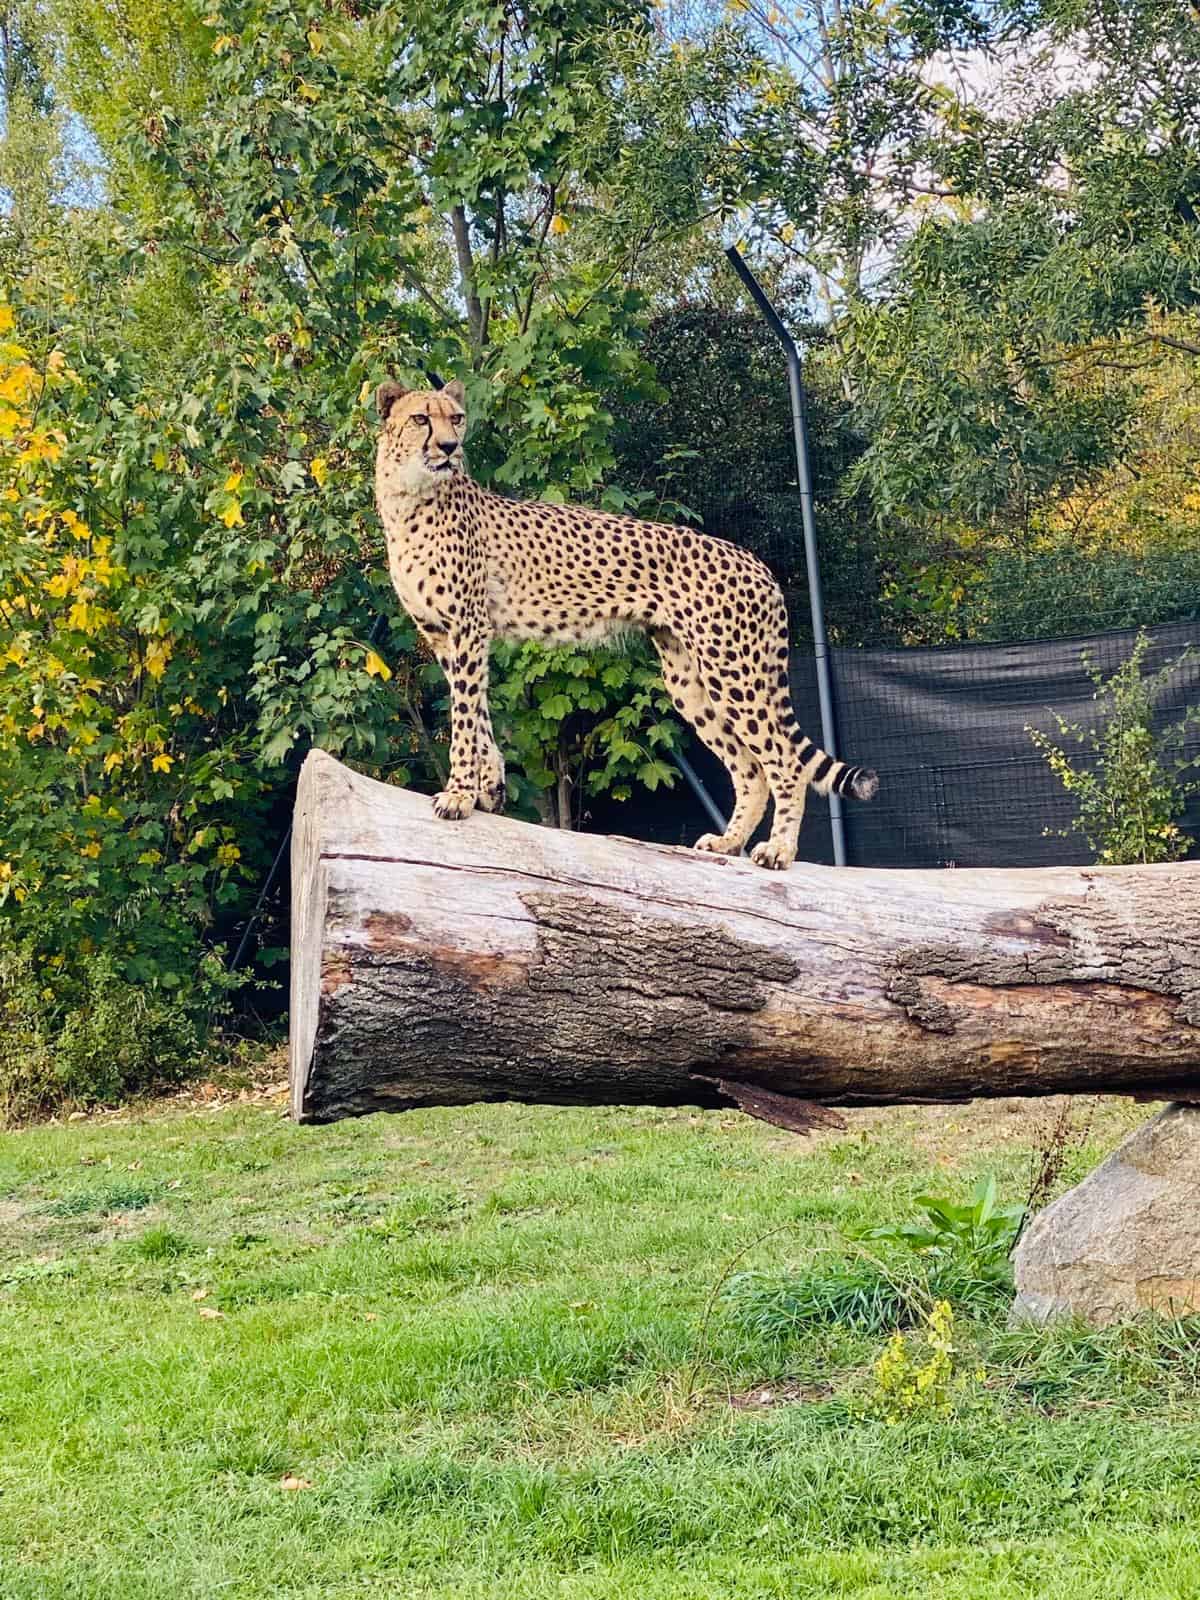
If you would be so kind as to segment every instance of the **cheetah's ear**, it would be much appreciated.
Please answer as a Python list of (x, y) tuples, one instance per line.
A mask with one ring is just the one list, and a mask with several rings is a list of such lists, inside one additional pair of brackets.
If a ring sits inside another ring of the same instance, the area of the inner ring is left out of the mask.
[(465, 387), (461, 380), (455, 379), (445, 385), (442, 392), (454, 402), (461, 406), (465, 405)]
[(408, 392), (405, 386), (393, 380), (386, 380), (378, 385), (375, 396), (375, 402), (381, 420), (386, 420), (394, 403)]

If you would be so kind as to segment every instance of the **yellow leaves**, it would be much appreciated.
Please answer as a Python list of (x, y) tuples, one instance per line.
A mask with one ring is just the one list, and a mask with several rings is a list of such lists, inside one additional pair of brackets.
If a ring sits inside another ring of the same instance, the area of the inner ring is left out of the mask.
[(308, 30), (306, 37), (313, 54), (318, 56), (322, 53), (325, 41), (322, 33), (316, 27)]
[(241, 859), (241, 850), (234, 844), (222, 844), (216, 852), (218, 864), (224, 867), (231, 866)]
[(220, 519), (227, 528), (244, 525), (244, 519), (242, 513), (242, 502), (234, 497), (220, 515)]
[(314, 1486), (310, 1481), (303, 1477), (289, 1472), (281, 1478), (280, 1485), (284, 1490), (292, 1492), (310, 1489)]
[[(63, 510), (58, 514), (64, 527), (78, 540), (87, 540), (91, 535), (91, 531), (87, 524), (80, 518), (74, 510), (68, 508)], [(111, 545), (111, 540), (105, 541), (106, 545)]]
[(124, 757), (122, 753), (117, 751), (111, 751), (105, 757), (103, 763), (103, 770), (105, 774), (109, 774), (118, 769), (123, 763)]
[(155, 849), (151, 849), (143, 852), (137, 858), (138, 864), (150, 866), (156, 866), (161, 863), (164, 858), (161, 852)]
[(11, 862), (0, 860), (0, 883), (6, 882), (12, 879), (14, 872)]
[(304, 81), (302, 79), (298, 86), (297, 93), (303, 99), (311, 103), (317, 101), (320, 97), (320, 89)]
[(6, 333), (12, 330), (14, 326), (14, 318), (11, 306), (4, 302), (0, 302), (0, 334)]
[(153, 757), (151, 764), (152, 771), (169, 773), (175, 761), (174, 757), (166, 753), (159, 753)]
[(20, 361), (12, 366), (0, 380), (0, 399), (12, 406), (23, 406), (35, 398), (39, 382), (38, 374), (34, 368), (26, 362)]
[(236, 44), (236, 37), (228, 34), (221, 34), (214, 41), (212, 47), (213, 53), (219, 55), (226, 52)]
[(151, 677), (157, 680), (162, 678), (173, 653), (171, 641), (163, 639), (152, 639), (146, 648), (144, 655), (144, 667)]
[(23, 666), (27, 659), (27, 651), (21, 643), (15, 643), (9, 646), (2, 659), (19, 667)]
[(392, 676), (392, 671), (379, 655), (373, 650), (367, 649), (364, 666), (367, 675), (380, 677), (383, 682), (388, 682)]
[(167, 453), (163, 447), (159, 444), (155, 449), (152, 455), (152, 463), (157, 470), (162, 471), (167, 467), (168, 461)]
[(42, 461), (53, 463), (61, 458), (65, 444), (65, 436), (58, 430), (49, 429), (45, 430), (33, 430), (24, 449), (16, 456), (17, 465)]
[(98, 858), (101, 853), (101, 843), (94, 839), (80, 849), (80, 854), (86, 857), (93, 859)]
[(323, 487), (328, 478), (328, 464), (324, 457), (317, 457), (310, 463), (310, 473), (319, 487)]
[(565, 235), (569, 230), (569, 225), (566, 219), (560, 215), (555, 215), (551, 221), (549, 226), (549, 230), (552, 234), (559, 235)]
[(67, 615), (67, 626), (86, 635), (95, 635), (117, 620), (113, 612), (86, 599), (80, 599), (73, 603)]
[(228, 475), (223, 486), (225, 492), (235, 495), (244, 479), (244, 471), (235, 469)]

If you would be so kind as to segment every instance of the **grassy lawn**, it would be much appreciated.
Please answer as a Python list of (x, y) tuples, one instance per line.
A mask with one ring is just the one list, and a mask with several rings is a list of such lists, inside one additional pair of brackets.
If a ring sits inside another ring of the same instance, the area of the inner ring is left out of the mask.
[[(1179, 1327), (1105, 1335), (1008, 1333), (999, 1314), (958, 1327), (988, 1377), (970, 1384), (951, 1413), (888, 1426), (855, 1403), (886, 1340), (833, 1323), (783, 1335), (758, 1325), (715, 1289), (729, 1265), (771, 1271), (850, 1259), (839, 1228), (907, 1219), (923, 1187), (960, 1196), (979, 1172), (995, 1172), (1005, 1199), (1022, 1198), (1032, 1120), (1016, 1107), (858, 1114), (846, 1134), (805, 1141), (720, 1113), (484, 1107), (296, 1129), (272, 1101), (120, 1114), (0, 1135), (0, 1589), (3, 1600), (400, 1596), (417, 1600), (634, 1600), (809, 1596), (1175, 1600), (1200, 1595), (1200, 1336)], [(1147, 1111), (1106, 1105), (1074, 1178)]]

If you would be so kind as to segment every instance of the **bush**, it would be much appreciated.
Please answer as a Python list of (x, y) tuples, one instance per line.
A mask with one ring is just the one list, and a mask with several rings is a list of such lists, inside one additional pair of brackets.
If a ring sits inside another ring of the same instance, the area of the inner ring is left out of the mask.
[(176, 1083), (199, 1067), (207, 1034), (236, 983), (223, 970), (215, 952), (200, 958), (192, 985), (170, 993), (123, 977), (109, 955), (91, 957), (77, 976), (42, 960), (27, 945), (0, 944), (0, 1122), (11, 1122), (56, 1110), (65, 1105), (113, 1104), (129, 1093)]
[(1117, 549), (1083, 550), (1070, 546), (1057, 545), (1031, 552), (998, 551), (992, 554), (964, 585), (964, 596), (956, 612), (962, 636), (984, 642), (1057, 637), (1191, 620), (1200, 616), (1200, 549), (1168, 548), (1137, 554)]
[(1187, 855), (1191, 841), (1178, 825), (1190, 795), (1200, 789), (1200, 759), (1183, 754), (1186, 731), (1200, 722), (1200, 708), (1191, 708), (1181, 720), (1160, 734), (1152, 726), (1155, 697), (1187, 658), (1187, 651), (1148, 676), (1142, 670), (1151, 639), (1141, 632), (1127, 661), (1106, 680), (1084, 654), (1082, 660), (1096, 686), (1094, 698), (1104, 711), (1103, 721), (1086, 730), (1055, 716), (1061, 734), (1092, 755), (1085, 765), (1078, 765), (1041, 730), (1026, 729), (1064, 789), (1076, 799), (1079, 814), (1069, 831), (1083, 835), (1097, 862), (1113, 865), (1176, 861)]

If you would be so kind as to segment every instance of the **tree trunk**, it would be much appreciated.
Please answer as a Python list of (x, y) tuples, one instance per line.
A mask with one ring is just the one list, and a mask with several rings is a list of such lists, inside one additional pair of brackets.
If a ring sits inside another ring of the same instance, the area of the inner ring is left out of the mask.
[(428, 799), (365, 778), (314, 751), (301, 772), (293, 847), (291, 1062), (293, 1115), (310, 1122), (386, 1109), (507, 1099), (554, 1103), (733, 1104), (791, 1127), (838, 1119), (822, 1107), (1069, 1092), (1128, 1092), (1147, 1098), (1200, 1099), (1200, 866), (913, 871), (840, 869), (801, 864), (775, 875), (741, 860), (548, 829), (476, 813), (460, 825), (434, 819)]

